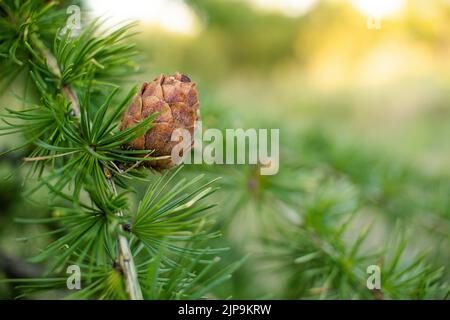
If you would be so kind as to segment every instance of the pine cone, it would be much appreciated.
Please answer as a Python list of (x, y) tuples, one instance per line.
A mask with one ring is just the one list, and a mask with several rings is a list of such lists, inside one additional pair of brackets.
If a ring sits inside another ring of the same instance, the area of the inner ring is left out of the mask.
[[(191, 147), (193, 144), (194, 123), (199, 119), (199, 101), (197, 95), (196, 84), (192, 82), (188, 77), (177, 72), (172, 76), (161, 75), (151, 82), (143, 84), (139, 92), (134, 96), (133, 100), (123, 118), (120, 129), (123, 130), (134, 125), (155, 112), (159, 112), (159, 116), (154, 121), (154, 126), (143, 135), (127, 145), (128, 148), (138, 150), (154, 150), (151, 157), (162, 156), (170, 156), (172, 149), (178, 142), (176, 141), (171, 141), (172, 132), (176, 129), (181, 128), (187, 129), (191, 134), (192, 140)], [(145, 161), (144, 165), (158, 169), (166, 169), (174, 166), (172, 159), (164, 159), (153, 161)]]

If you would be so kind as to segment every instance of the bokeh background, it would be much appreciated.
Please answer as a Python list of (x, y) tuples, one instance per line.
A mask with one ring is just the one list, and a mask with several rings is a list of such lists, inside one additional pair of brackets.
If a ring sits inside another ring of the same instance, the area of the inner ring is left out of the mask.
[[(217, 297), (252, 298), (295, 298), (308, 296), (293, 289), (295, 270), (283, 275), (279, 266), (273, 266), (270, 249), (260, 244), (266, 233), (264, 216), (288, 216), (295, 221), (305, 219), (312, 211), (324, 219), (319, 223), (334, 223), (328, 216), (358, 212), (355, 230), (370, 220), (376, 225), (369, 241), (370, 246), (385, 244), (399, 222), (414, 235), (410, 241), (411, 251), (427, 252), (437, 267), (450, 266), (450, 1), (446, 0), (241, 0), (185, 0), (119, 1), (94, 0), (84, 3), (93, 15), (107, 15), (108, 23), (137, 18), (140, 23), (134, 40), (142, 54), (139, 58), (140, 74), (132, 81), (147, 81), (162, 73), (182, 72), (198, 83), (204, 126), (219, 128), (279, 128), (281, 139), (280, 173), (275, 177), (259, 177), (251, 167), (187, 168), (188, 173), (206, 172), (210, 176), (222, 175), (222, 190), (218, 195), (217, 226), (225, 235), (217, 244), (232, 248), (223, 258), (223, 264), (250, 255), (232, 281), (218, 290)], [(17, 242), (15, 238), (32, 231), (32, 227), (17, 226), (12, 218), (19, 215), (46, 215), (45, 207), (34, 204), (21, 196), (21, 183), (27, 179), (16, 172), (21, 154), (1, 158), (0, 171), (4, 178), (0, 183), (0, 274), (8, 275), (12, 272), (31, 274), (40, 271), (25, 262), (34, 246)], [(1, 106), (19, 104), (11, 93), (0, 98)], [(11, 138), (0, 137), (0, 149), (6, 149), (15, 143)], [(10, 297), (15, 294), (9, 286), (3, 285), (0, 297)], [(374, 19), (380, 25), (367, 24)], [(282, 261), (284, 256), (277, 256), (275, 260)], [(449, 279), (448, 269), (443, 278)]]

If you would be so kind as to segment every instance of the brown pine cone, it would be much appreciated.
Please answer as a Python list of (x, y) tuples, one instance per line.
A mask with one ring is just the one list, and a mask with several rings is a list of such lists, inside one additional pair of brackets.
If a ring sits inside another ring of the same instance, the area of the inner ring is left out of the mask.
[[(172, 132), (176, 129), (181, 128), (187, 129), (191, 134), (192, 139), (191, 146), (193, 145), (194, 123), (199, 119), (199, 101), (197, 95), (196, 84), (192, 82), (188, 77), (177, 72), (171, 76), (161, 75), (151, 82), (143, 84), (139, 92), (134, 96), (133, 100), (123, 118), (120, 129), (123, 130), (134, 125), (155, 112), (159, 112), (159, 116), (154, 121), (154, 126), (143, 135), (127, 145), (128, 148), (138, 150), (154, 150), (151, 157), (170, 156), (172, 149), (178, 142), (176, 141), (171, 141)], [(166, 169), (174, 166), (172, 159), (164, 159), (153, 161), (145, 161), (144, 165), (158, 169)]]

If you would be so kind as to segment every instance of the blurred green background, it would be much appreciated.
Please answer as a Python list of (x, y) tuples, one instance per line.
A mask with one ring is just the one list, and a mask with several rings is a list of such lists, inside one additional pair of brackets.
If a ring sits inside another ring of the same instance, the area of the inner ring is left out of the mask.
[[(372, 244), (384, 243), (398, 220), (415, 234), (410, 243), (419, 250), (428, 250), (437, 266), (450, 266), (450, 2), (442, 0), (376, 1), (378, 5), (365, 5), (363, 1), (257, 1), (209, 0), (167, 1), (127, 1), (127, 8), (120, 2), (91, 1), (87, 3), (96, 15), (109, 6), (112, 18), (137, 18), (142, 20), (135, 40), (141, 53), (138, 80), (149, 81), (159, 74), (180, 71), (198, 83), (204, 126), (220, 128), (279, 128), (281, 139), (280, 173), (274, 177), (256, 177), (250, 167), (187, 168), (193, 174), (200, 171), (224, 177), (217, 210), (218, 226), (225, 234), (218, 244), (233, 248), (224, 258), (224, 263), (251, 253), (250, 257), (231, 282), (217, 292), (218, 297), (251, 298), (297, 298), (297, 292), (289, 287), (295, 282), (288, 276), (279, 276), (266, 257), (268, 249), (258, 241), (266, 228), (260, 224), (266, 211), (271, 211), (268, 215), (299, 214), (303, 220), (312, 206), (319, 206), (317, 197), (325, 197), (326, 208), (344, 212), (358, 210), (362, 221), (375, 220), (377, 227), (371, 239)], [(33, 231), (13, 223), (15, 215), (29, 216), (46, 214), (45, 209), (20, 199), (21, 177), (18, 173), (14, 178), (0, 181), (0, 252), (18, 264), (34, 250), (29, 245), (17, 243), (14, 238)], [(5, 178), (17, 167), (20, 155), (1, 159), (0, 171)], [(4, 95), (0, 101), (1, 107), (19, 104), (12, 95)], [(380, 29), (369, 29), (367, 22), (371, 16), (380, 16)], [(5, 149), (17, 142), (0, 136), (0, 148)], [(6, 286), (2, 286), (2, 298), (15, 294)], [(2, 263), (0, 273), (6, 273), (7, 263)]]

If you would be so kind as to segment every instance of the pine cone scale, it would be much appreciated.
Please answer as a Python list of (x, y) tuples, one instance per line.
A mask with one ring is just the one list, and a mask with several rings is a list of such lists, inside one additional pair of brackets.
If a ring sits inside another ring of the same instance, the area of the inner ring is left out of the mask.
[[(132, 126), (156, 112), (160, 113), (154, 121), (154, 126), (143, 135), (127, 145), (128, 148), (141, 150), (145, 149), (154, 150), (152, 156), (170, 156), (173, 148), (179, 141), (171, 141), (173, 131), (180, 128), (188, 130), (192, 136), (194, 129), (195, 122), (198, 118), (199, 103), (196, 86), (188, 77), (176, 72), (173, 76), (167, 76), (161, 75), (149, 83), (144, 83), (140, 90), (134, 98), (122, 120), (121, 130)], [(145, 162), (145, 165), (158, 169), (165, 169), (174, 166), (171, 158), (166, 160), (150, 161)], [(189, 145), (193, 146), (193, 139)]]

